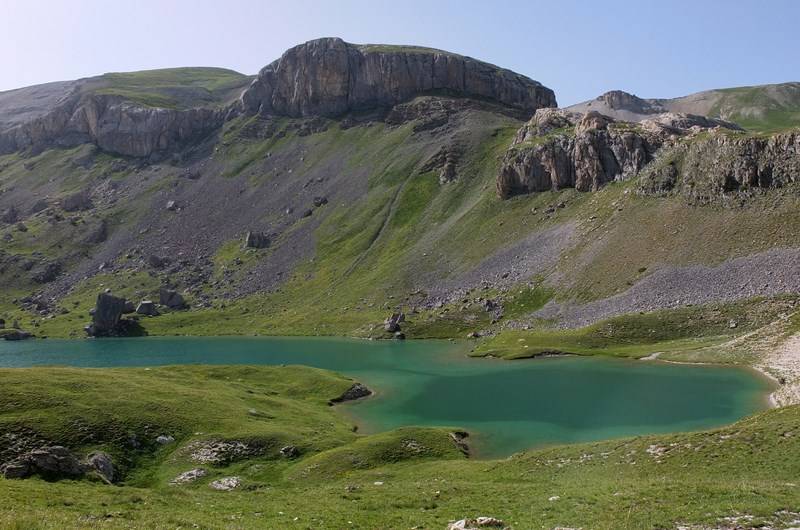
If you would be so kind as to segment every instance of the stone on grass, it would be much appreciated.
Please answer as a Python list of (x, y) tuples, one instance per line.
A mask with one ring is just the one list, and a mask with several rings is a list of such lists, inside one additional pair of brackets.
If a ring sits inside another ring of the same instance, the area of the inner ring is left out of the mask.
[(201, 468), (196, 468), (191, 470), (184, 472), (175, 477), (170, 483), (174, 485), (184, 484), (196, 481), (206, 476), (208, 473), (205, 469)]
[(159, 292), (159, 303), (171, 309), (183, 309), (187, 306), (182, 295), (176, 291), (171, 289), (161, 288)]
[(214, 481), (210, 483), (210, 488), (220, 491), (229, 491), (237, 488), (241, 485), (241, 481), (239, 477), (225, 477)]
[(150, 316), (156, 316), (159, 314), (156, 305), (153, 301), (149, 300), (142, 300), (136, 308), (136, 313), (141, 315)]

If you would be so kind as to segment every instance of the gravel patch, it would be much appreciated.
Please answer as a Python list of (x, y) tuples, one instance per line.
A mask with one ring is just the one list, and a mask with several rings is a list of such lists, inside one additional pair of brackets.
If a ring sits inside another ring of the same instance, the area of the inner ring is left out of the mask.
[(681, 307), (691, 304), (702, 304), (714, 302), (726, 302), (759, 296), (768, 296), (800, 292), (800, 249), (775, 249), (758, 254), (734, 259), (712, 267), (699, 265), (683, 267), (665, 267), (644, 278), (625, 292), (608, 298), (581, 305), (560, 304), (552, 301), (531, 316), (537, 318), (554, 319), (559, 327), (566, 328), (582, 327), (607, 318), (633, 312), (642, 312)]

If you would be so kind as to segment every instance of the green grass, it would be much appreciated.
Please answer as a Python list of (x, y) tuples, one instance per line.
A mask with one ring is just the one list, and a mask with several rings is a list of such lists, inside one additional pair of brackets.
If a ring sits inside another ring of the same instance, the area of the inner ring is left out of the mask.
[(726, 351), (716, 351), (711, 348), (734, 338), (759, 329), (778, 319), (782, 315), (792, 313), (795, 301), (792, 296), (772, 299), (754, 299), (733, 303), (696, 306), (615, 317), (583, 328), (563, 330), (542, 329), (501, 331), (498, 335), (479, 341), (472, 352), (473, 356), (489, 356), (516, 359), (551, 353), (567, 353), (585, 355), (608, 355), (639, 358), (658, 352), (663, 359), (672, 359), (693, 351), (704, 349), (705, 356), (694, 360), (708, 362), (731, 362), (751, 364), (756, 358), (731, 357)]
[(144, 106), (180, 109), (202, 106), (220, 106), (230, 101), (250, 82), (250, 77), (228, 69), (199, 67), (195, 68), (178, 68), (119, 73), (107, 73), (96, 80), (100, 85), (95, 92), (99, 94), (120, 96)]
[(780, 132), (792, 128), (800, 126), (800, 83), (783, 83), (785, 84), (732, 88), (715, 91), (720, 97), (709, 112), (711, 116), (723, 117), (728, 120), (733, 121), (749, 130), (764, 133)]
[[(704, 432), (650, 436), (546, 448), (522, 453), (505, 460), (471, 460), (462, 458), (442, 430), (410, 428), (360, 437), (327, 400), (349, 385), (347, 380), (324, 371), (295, 367), (195, 367), (103, 370), (51, 368), (1, 370), (5, 388), (0, 398), (0, 421), (4, 433), (40, 433), (81, 453), (100, 447), (125, 464), (125, 481), (114, 487), (92, 480), (48, 482), (38, 479), (0, 480), (0, 528), (51, 529), (94, 527), (113, 528), (444, 528), (450, 520), (481, 515), (497, 516), (515, 528), (588, 527), (602, 529), (674, 528), (680, 524), (722, 526), (726, 517), (747, 515), (742, 528), (789, 527), (800, 500), (800, 435), (800, 406), (762, 412), (724, 428)], [(208, 468), (209, 476), (193, 484), (172, 487), (167, 482), (178, 473), (198, 466), (189, 460), (187, 448), (193, 441), (220, 438), (263, 442), (262, 454)], [(229, 492), (215, 492), (208, 487), (210, 480), (234, 475), (242, 478), (243, 488)], [(296, 443), (302, 452), (296, 461), (277, 456), (279, 444)], [(135, 452), (119, 441), (133, 433), (148, 444)], [(164, 431), (177, 435), (176, 444), (155, 446), (153, 436)]]

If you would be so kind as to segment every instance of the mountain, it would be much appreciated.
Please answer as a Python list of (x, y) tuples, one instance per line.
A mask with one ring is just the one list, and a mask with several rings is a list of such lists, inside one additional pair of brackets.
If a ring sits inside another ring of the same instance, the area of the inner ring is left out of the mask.
[(572, 112), (583, 113), (593, 110), (620, 120), (631, 121), (640, 121), (654, 114), (672, 112), (701, 115), (735, 122), (750, 130), (762, 132), (775, 132), (798, 126), (800, 122), (800, 82), (710, 90), (672, 99), (643, 99), (636, 96), (619, 90), (607, 92), (595, 99), (567, 107)]
[[(601, 96), (602, 112), (557, 109), (554, 91), (529, 78), (468, 57), (426, 48), (351, 44), (338, 39), (318, 39), (292, 48), (253, 77), (210, 67), (115, 74), (0, 93), (0, 281), (0, 317), (42, 336), (81, 336), (99, 292), (109, 289), (133, 302), (155, 300), (160, 317), (137, 317), (137, 334), (338, 334), (385, 337), (383, 320), (393, 312), (407, 313), (403, 329), (408, 337), (484, 336), (476, 351), (519, 354), (506, 339), (525, 329), (548, 334), (557, 343), (566, 339), (562, 331), (655, 311), (689, 311), (700, 316), (744, 313), (748, 300), (792, 296), (800, 290), (797, 194), (799, 142), (797, 132), (753, 133), (724, 118), (694, 114), (701, 107), (678, 107), (675, 100), (644, 100), (619, 92)], [(725, 328), (717, 319), (701, 332), (727, 336), (747, 327)], [(727, 117), (755, 111), (721, 105)]]

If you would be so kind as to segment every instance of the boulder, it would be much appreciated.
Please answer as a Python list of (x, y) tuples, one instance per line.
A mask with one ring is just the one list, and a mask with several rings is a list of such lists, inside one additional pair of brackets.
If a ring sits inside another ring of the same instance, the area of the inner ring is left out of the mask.
[(90, 470), (94, 471), (103, 479), (107, 482), (112, 483), (117, 479), (116, 470), (111, 457), (106, 452), (94, 452), (89, 455), (86, 462), (86, 467)]
[(4, 329), (5, 327), (5, 320), (1, 318), (0, 319), (0, 329)]
[(153, 301), (149, 300), (143, 300), (136, 306), (136, 313), (141, 315), (152, 316), (158, 316), (159, 314), (156, 305)]
[(269, 247), (271, 243), (270, 239), (268, 235), (260, 232), (247, 232), (245, 240), (245, 247), (250, 248), (254, 248), (258, 249), (265, 248)]
[(48, 283), (54, 281), (62, 271), (62, 264), (56, 260), (52, 262), (48, 262), (44, 264), (33, 274), (32, 279), (38, 283)]
[(146, 260), (148, 265), (154, 268), (158, 269), (162, 268), (168, 264), (169, 262), (168, 258), (161, 257), (154, 254), (150, 254)]
[(64, 211), (71, 212), (90, 210), (93, 206), (90, 194), (86, 189), (67, 196), (61, 199), (61, 206)]
[(62, 446), (46, 446), (31, 451), (4, 465), (1, 469), (5, 478), (10, 479), (26, 478), (33, 475), (38, 475), (48, 479), (75, 478), (84, 475), (85, 468), (69, 450)]
[(405, 319), (404, 313), (400, 312), (396, 312), (385, 319), (384, 323), (384, 330), (389, 333), (394, 333), (400, 331), (401, 328), (400, 325)]
[(130, 314), (135, 312), (136, 311), (136, 307), (133, 301), (127, 300), (125, 300), (125, 303), (123, 309), (123, 314)]
[(210, 487), (215, 490), (222, 491), (229, 491), (237, 488), (241, 486), (241, 481), (239, 477), (225, 477), (214, 481), (210, 483)]
[(100, 293), (97, 298), (92, 323), (86, 327), (86, 332), (91, 336), (106, 336), (113, 335), (117, 332), (121, 317), (125, 308), (126, 300), (108, 293)]
[(15, 223), (19, 221), (19, 213), (16, 207), (12, 206), (0, 213), (0, 220), (4, 223), (11, 224)]
[(85, 242), (89, 244), (98, 244), (104, 242), (108, 237), (108, 224), (107, 220), (103, 219), (101, 221), (91, 228), (85, 238)]
[(186, 308), (186, 303), (182, 295), (176, 291), (162, 287), (159, 292), (159, 303), (171, 309), (182, 309)]
[(34, 336), (29, 332), (20, 330), (16, 330), (12, 331), (3, 335), (4, 340), (12, 341), (16, 341), (28, 339)]
[(356, 382), (340, 396), (331, 400), (330, 403), (338, 403), (360, 399), (371, 395), (372, 391), (363, 384)]
[(292, 445), (288, 445), (280, 449), (280, 453), (282, 457), (293, 459), (291, 458), (296, 458), (300, 455), (300, 451), (296, 446)]
[(35, 214), (44, 210), (49, 207), (49, 203), (47, 199), (38, 199), (31, 208), (30, 213)]
[(205, 477), (209, 473), (204, 469), (200, 468), (197, 468), (184, 472), (175, 477), (169, 484), (178, 485), (193, 482), (201, 478)]
[(160, 435), (156, 438), (156, 442), (160, 445), (168, 445), (175, 442), (175, 438), (173, 436), (169, 435)]
[(320, 207), (328, 203), (328, 199), (326, 197), (322, 196), (323, 197), (314, 197), (313, 199), (313, 203), (314, 207)]

